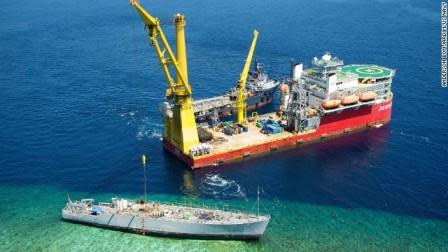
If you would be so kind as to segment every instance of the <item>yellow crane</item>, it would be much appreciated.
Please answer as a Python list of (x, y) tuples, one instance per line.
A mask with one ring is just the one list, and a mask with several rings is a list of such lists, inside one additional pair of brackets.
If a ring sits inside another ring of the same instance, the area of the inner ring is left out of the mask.
[(250, 67), (254, 52), (258, 37), (258, 31), (254, 30), (254, 35), (249, 52), (247, 56), (245, 64), (242, 72), (241, 73), (239, 81), (238, 79), (237, 92), (237, 121), (239, 125), (245, 126), (247, 125), (247, 121), (246, 119), (247, 115), (246, 106), (246, 84)]
[[(165, 116), (165, 129), (164, 136), (168, 141), (179, 149), (184, 153), (188, 154), (188, 152), (192, 146), (199, 144), (199, 140), (197, 130), (194, 113), (192, 106), (192, 91), (188, 80), (187, 59), (186, 52), (185, 33), (184, 29), (186, 24), (184, 15), (178, 14), (175, 15), (174, 20), (176, 35), (176, 57), (174, 54), (161, 27), (159, 19), (151, 15), (135, 0), (130, 0), (130, 4), (135, 8), (143, 21), (148, 31), (149, 39), (155, 50), (169, 87), (166, 91), (166, 97), (173, 101), (172, 116)], [(175, 81), (170, 72), (170, 67), (174, 68), (176, 75)]]
[[(199, 139), (192, 103), (192, 90), (188, 80), (187, 59), (185, 37), (185, 17), (179, 13), (175, 15), (174, 20), (176, 35), (176, 56), (173, 52), (161, 27), (159, 19), (151, 15), (139, 4), (137, 0), (130, 0), (130, 4), (135, 8), (144, 23), (148, 31), (149, 40), (154, 48), (168, 84), (168, 88), (166, 91), (166, 98), (173, 102), (172, 115), (169, 116), (165, 115), (164, 120), (165, 127), (164, 138), (184, 153), (187, 154), (192, 146), (199, 144)], [(245, 85), (258, 35), (258, 31), (254, 31), (254, 36), (249, 53), (238, 83), (238, 123), (244, 125), (246, 121), (246, 109), (245, 98), (246, 98)], [(170, 69), (173, 69), (176, 74), (176, 80), (171, 75)]]

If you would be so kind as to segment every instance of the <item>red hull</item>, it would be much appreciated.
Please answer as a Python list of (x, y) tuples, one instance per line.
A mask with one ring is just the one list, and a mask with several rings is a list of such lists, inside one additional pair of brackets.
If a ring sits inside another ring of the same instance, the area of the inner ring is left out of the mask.
[(249, 157), (268, 153), (276, 150), (296, 147), (304, 144), (316, 142), (358, 131), (370, 128), (379, 125), (385, 124), (390, 121), (392, 108), (392, 100), (370, 106), (365, 106), (343, 111), (343, 112), (327, 115), (321, 118), (321, 123), (318, 129), (314, 132), (297, 135), (282, 139), (257, 145), (254, 145), (239, 149), (213, 155), (192, 158), (182, 153), (167, 141), (163, 141), (165, 148), (183, 161), (193, 169), (210, 166), (214, 166), (239, 160)]

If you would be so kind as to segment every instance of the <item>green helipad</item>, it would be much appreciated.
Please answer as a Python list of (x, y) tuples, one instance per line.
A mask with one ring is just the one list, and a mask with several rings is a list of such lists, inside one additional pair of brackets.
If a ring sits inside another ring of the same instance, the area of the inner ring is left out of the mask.
[(382, 78), (391, 77), (393, 74), (393, 70), (383, 67), (375, 65), (348, 65), (343, 67), (341, 71), (344, 73), (351, 73), (355, 74), (361, 78)]

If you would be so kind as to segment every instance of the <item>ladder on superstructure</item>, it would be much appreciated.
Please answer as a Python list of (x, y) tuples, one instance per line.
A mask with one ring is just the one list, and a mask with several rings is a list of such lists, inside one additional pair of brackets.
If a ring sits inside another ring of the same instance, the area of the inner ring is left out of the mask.
[(306, 126), (306, 109), (307, 105), (306, 98), (306, 92), (303, 86), (304, 84), (300, 81), (295, 81), (291, 80), (290, 83), (291, 88), (290, 89), (291, 91), (288, 102), (287, 107), (288, 128), (297, 132), (303, 130)]

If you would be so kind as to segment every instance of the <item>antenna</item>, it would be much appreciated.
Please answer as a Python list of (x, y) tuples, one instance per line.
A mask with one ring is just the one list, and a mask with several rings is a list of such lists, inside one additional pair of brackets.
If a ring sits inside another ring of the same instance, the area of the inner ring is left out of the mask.
[(69, 203), (73, 203), (72, 202), (68, 191), (67, 194), (67, 195)]
[(259, 198), (260, 192), (260, 188), (258, 185), (257, 190), (257, 217), (259, 217)]

